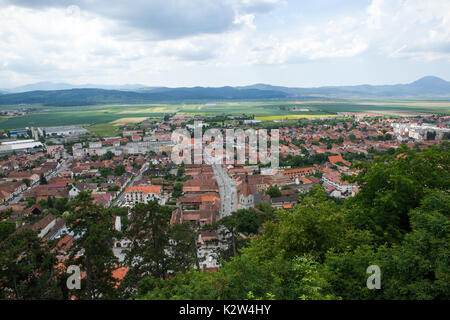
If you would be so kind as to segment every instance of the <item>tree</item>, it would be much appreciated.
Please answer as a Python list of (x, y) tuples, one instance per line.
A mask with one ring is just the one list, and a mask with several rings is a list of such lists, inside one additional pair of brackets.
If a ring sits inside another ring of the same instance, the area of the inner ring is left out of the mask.
[(195, 223), (185, 222), (180, 224), (176, 224), (170, 228), (169, 232), (171, 244), (169, 249), (171, 260), (171, 270), (175, 272), (184, 272), (189, 270), (194, 265), (199, 271), (202, 258), (198, 256), (198, 249), (197, 245), (198, 233)]
[(421, 201), (429, 189), (449, 190), (450, 184), (450, 144), (444, 142), (441, 146), (428, 148), (419, 153), (404, 146), (394, 155), (389, 154), (375, 158), (371, 163), (360, 163), (355, 166), (361, 170), (357, 176), (347, 177), (346, 179), (352, 182), (356, 182), (360, 187), (358, 194), (347, 202), (347, 207), (353, 212), (350, 216), (354, 224), (359, 228), (369, 230), (379, 237), (380, 243), (387, 241), (399, 241), (405, 233), (411, 230), (408, 213), (412, 209), (418, 207)]
[(119, 165), (114, 168), (114, 172), (113, 170), (115, 176), (122, 176), (125, 172), (125, 166), (123, 165)]
[[(343, 253), (331, 252), (327, 255), (324, 267), (328, 281), (332, 286), (335, 293), (346, 299), (446, 299), (450, 299), (450, 266), (448, 254), (450, 250), (450, 196), (446, 193), (436, 190), (431, 192), (421, 201), (421, 206), (409, 212), (413, 232), (408, 233), (402, 241), (391, 246), (386, 244), (381, 246), (363, 245), (354, 250), (347, 250)], [(378, 265), (382, 272), (382, 290), (368, 290), (365, 283), (367, 278), (366, 269), (369, 265)]]
[(111, 168), (107, 167), (102, 167), (98, 169), (100, 170), (99, 171), (102, 177), (105, 178), (112, 174), (112, 172)]
[(327, 199), (327, 195), (321, 186), (315, 186), (300, 202), (292, 211), (277, 211), (275, 220), (264, 223), (264, 231), (262, 235), (254, 239), (252, 243), (252, 249), (265, 257), (273, 257), (282, 250), (287, 258), (292, 258), (296, 256), (310, 255), (316, 260), (321, 262), (329, 249), (336, 248), (340, 250), (349, 246), (353, 247), (357, 243), (364, 243), (367, 232), (355, 230), (346, 220), (345, 212), (342, 206), (336, 204), (334, 201)]
[(173, 190), (172, 196), (175, 198), (177, 198), (181, 196), (182, 195), (182, 191), (183, 183), (179, 182), (175, 184)]
[(15, 222), (9, 221), (0, 221), (0, 241), (2, 241), (9, 237), (15, 231), (16, 227), (16, 226)]
[(178, 177), (182, 177), (185, 172), (185, 168), (183, 167), (179, 167), (177, 171), (177, 175)]
[(82, 271), (85, 271), (86, 277), (82, 279), (82, 286), (81, 290), (75, 290), (73, 294), (79, 299), (110, 299), (117, 296), (116, 285), (116, 279), (112, 276), (112, 272), (118, 267), (118, 261), (112, 250), (113, 239), (118, 235), (114, 228), (114, 220), (111, 211), (100, 206), (93, 204), (93, 200), (89, 192), (83, 191), (78, 194), (73, 201), (69, 202), (69, 214), (66, 218), (69, 229), (74, 235), (74, 241), (70, 250), (70, 254), (66, 265), (77, 265), (81, 267)]
[(31, 182), (29, 179), (26, 178), (22, 180), (26, 185), (28, 188), (30, 186)]
[(40, 182), (41, 185), (44, 185), (48, 184), (48, 183), (43, 173), (41, 173), (39, 182)]
[(110, 151), (108, 151), (102, 156), (102, 160), (110, 160), (114, 157), (114, 153)]
[(60, 215), (68, 209), (67, 203), (68, 205), (68, 198), (58, 198), (60, 199), (56, 199), (54, 206), (56, 210), (57, 210)]
[(271, 186), (266, 190), (266, 194), (267, 194), (272, 198), (280, 197), (283, 195), (278, 187), (279, 186)]
[[(330, 200), (321, 186), (317, 186), (304, 196), (292, 211), (278, 210), (274, 212), (258, 204), (258, 209), (267, 218), (263, 225), (263, 232), (240, 244), (239, 236), (243, 229), (248, 231), (255, 227), (255, 221), (248, 210), (241, 211), (242, 215), (235, 213), (217, 222), (220, 240), (221, 230), (229, 235), (228, 258), (221, 260), (222, 267), (214, 273), (202, 273), (190, 270), (168, 279), (145, 277), (140, 281), (139, 298), (152, 299), (359, 299), (449, 299), (450, 285), (450, 246), (449, 143), (443, 143), (438, 147), (433, 147), (423, 150), (409, 150), (405, 145), (395, 154), (386, 153), (370, 163), (358, 164), (359, 174), (347, 179), (358, 183), (360, 191), (356, 197), (347, 199), (341, 204)], [(366, 271), (369, 265), (378, 265), (382, 272), (381, 284), (382, 290), (369, 290), (366, 285), (368, 275)]]
[[(218, 260), (228, 261), (233, 257), (237, 255), (239, 250), (244, 247), (247, 241), (240, 235), (257, 234), (259, 229), (263, 223), (269, 219), (269, 215), (274, 211), (270, 213), (252, 210), (241, 209), (233, 213), (229, 216), (224, 217), (217, 222), (210, 225), (205, 226), (204, 230), (217, 232), (218, 236), (218, 240), (217, 241), (219, 245), (215, 251)], [(269, 204), (269, 208), (273, 209)]]
[(146, 275), (151, 275), (157, 278), (165, 279), (170, 267), (170, 260), (167, 253), (169, 249), (169, 229), (170, 213), (162, 207), (155, 201), (152, 201), (147, 204), (140, 203), (131, 209), (131, 218), (129, 229), (125, 232), (126, 236), (131, 242), (125, 258), (125, 263), (129, 268), (122, 286), (126, 295), (132, 292), (137, 283)]
[(62, 299), (62, 293), (57, 281), (57, 271), (55, 267), (57, 260), (50, 247), (39, 239), (36, 232), (27, 229), (14, 234), (4, 241), (0, 242), (0, 279), (0, 298), (5, 299), (16, 299), (20, 300), (39, 299)]
[(210, 225), (203, 226), (205, 231), (210, 231), (217, 232), (217, 248), (214, 250), (217, 260), (222, 261), (229, 261), (232, 257), (236, 256), (240, 247), (240, 242), (242, 242), (242, 239), (237, 231), (238, 223), (237, 219), (232, 215), (224, 217), (217, 222)]
[(52, 197), (48, 196), (47, 201), (47, 208), (53, 208), (54, 206)]

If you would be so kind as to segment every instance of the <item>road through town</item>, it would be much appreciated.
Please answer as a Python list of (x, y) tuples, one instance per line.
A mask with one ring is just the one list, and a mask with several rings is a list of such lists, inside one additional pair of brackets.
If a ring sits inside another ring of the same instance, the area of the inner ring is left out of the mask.
[(220, 218), (231, 215), (231, 213), (237, 211), (237, 194), (236, 181), (229, 177), (229, 176), (221, 164), (213, 164), (213, 169), (219, 188), (219, 192), (221, 201), (220, 214)]

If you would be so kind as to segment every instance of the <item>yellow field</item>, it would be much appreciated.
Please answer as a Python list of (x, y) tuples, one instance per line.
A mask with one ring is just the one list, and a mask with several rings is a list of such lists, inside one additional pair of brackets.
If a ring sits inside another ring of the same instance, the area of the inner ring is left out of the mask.
[(147, 119), (146, 117), (137, 117), (131, 118), (123, 118), (113, 121), (109, 123), (115, 126), (125, 125), (126, 124), (139, 123)]
[(354, 102), (354, 104), (365, 105), (375, 105), (373, 106), (382, 105), (404, 106), (421, 107), (427, 107), (444, 108), (448, 108), (450, 107), (450, 103), (448, 102), (430, 102), (426, 101), (422, 102), (418, 101), (406, 101), (404, 102)]
[(280, 115), (276, 116), (256, 116), (254, 120), (267, 121), (290, 119), (294, 119), (311, 118), (332, 118), (338, 116), (336, 115)]

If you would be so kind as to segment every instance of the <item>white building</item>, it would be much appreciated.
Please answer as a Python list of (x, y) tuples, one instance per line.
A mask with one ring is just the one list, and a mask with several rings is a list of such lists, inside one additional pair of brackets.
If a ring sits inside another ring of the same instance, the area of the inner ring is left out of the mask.
[(331, 173), (324, 173), (322, 177), (323, 185), (326, 187), (331, 187), (338, 191), (342, 194), (348, 194), (352, 195), (354, 190), (357, 188), (357, 184), (352, 184), (346, 181), (342, 181), (339, 174)]
[(125, 198), (128, 205), (134, 205), (138, 203), (147, 203), (150, 201), (156, 200), (160, 205), (164, 205), (168, 199), (162, 193), (162, 185), (144, 185), (142, 186), (134, 186), (126, 189), (125, 194)]
[(25, 151), (31, 149), (38, 148), (43, 146), (41, 142), (30, 139), (31, 140), (19, 140), (4, 142), (1, 143), (0, 148), (0, 153), (4, 153), (16, 151)]

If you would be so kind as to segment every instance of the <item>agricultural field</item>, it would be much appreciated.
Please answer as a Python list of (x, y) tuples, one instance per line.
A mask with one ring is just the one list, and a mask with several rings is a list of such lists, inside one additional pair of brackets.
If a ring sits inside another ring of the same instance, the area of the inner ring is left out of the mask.
[[(162, 117), (167, 114), (204, 115), (220, 115), (224, 114), (233, 115), (254, 115), (256, 119), (267, 121), (285, 119), (293, 119), (323, 117), (327, 116), (331, 117), (336, 116), (338, 112), (364, 112), (379, 113), (384, 115), (407, 116), (434, 113), (450, 115), (450, 102), (440, 101), (358, 101), (349, 100), (345, 101), (316, 100), (306, 101), (271, 101), (244, 101), (222, 102), (210, 102), (167, 104), (103, 105), (72, 107), (29, 106), (33, 111), (26, 115), (14, 117), (0, 117), (0, 130), (15, 129), (34, 126), (82, 125), (101, 135), (114, 135), (119, 125), (139, 122), (149, 117)], [(27, 107), (23, 106), (3, 106), (0, 110), (8, 110)]]
[(338, 116), (336, 115), (320, 115), (318, 114), (314, 115), (310, 115), (306, 114), (306, 115), (301, 114), (301, 115), (296, 114), (293, 114), (289, 115), (285, 115), (265, 116), (256, 116), (255, 119), (256, 120), (266, 121), (283, 120), (287, 119), (288, 120), (302, 119), (307, 118), (305, 119), (325, 118), (332, 118)]
[(84, 126), (85, 128), (93, 133), (98, 136), (103, 137), (110, 137), (117, 136), (121, 133), (118, 126), (114, 126), (108, 123), (105, 124), (97, 124), (88, 126)]

